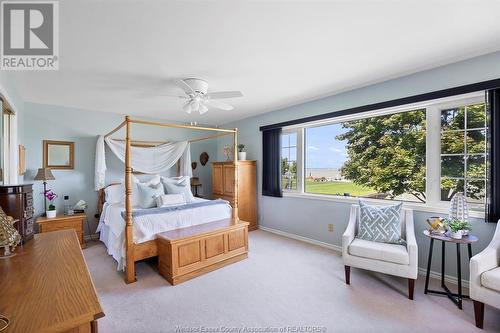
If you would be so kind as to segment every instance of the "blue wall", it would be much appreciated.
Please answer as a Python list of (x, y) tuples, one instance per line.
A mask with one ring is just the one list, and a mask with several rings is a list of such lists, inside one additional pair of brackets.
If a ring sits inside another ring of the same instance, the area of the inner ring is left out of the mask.
[[(59, 212), (63, 211), (63, 196), (69, 194), (72, 204), (81, 199), (85, 200), (89, 206), (87, 213), (89, 221), (92, 226), (90, 230), (94, 231), (96, 226), (93, 216), (97, 207), (97, 194), (94, 190), (94, 171), (95, 151), (97, 136), (109, 132), (124, 120), (124, 116), (117, 114), (74, 109), (57, 106), (25, 103), (22, 141), (26, 148), (27, 172), (24, 178), (25, 182), (33, 183), (35, 215), (41, 215), (44, 210), (42, 193), (44, 188), (41, 181), (32, 181), (38, 170), (42, 165), (43, 140), (75, 141), (75, 170), (52, 170), (56, 179), (49, 182), (49, 188), (53, 189), (60, 197), (56, 200), (56, 207)], [(205, 132), (138, 125), (132, 125), (132, 139), (145, 140), (184, 140), (188, 138), (207, 136)], [(107, 149), (107, 166), (106, 183), (121, 182), (124, 178), (124, 164)], [(210, 156), (215, 156), (216, 140), (211, 140), (191, 144), (193, 162), (199, 159), (199, 154), (203, 151), (208, 151)], [(203, 167), (199, 162), (194, 174), (199, 176), (205, 191), (211, 192), (211, 185), (210, 164)], [(122, 129), (112, 137), (124, 138), (124, 132)], [(175, 169), (168, 174), (175, 175)]]
[[(225, 125), (225, 127), (237, 127), (239, 131), (239, 142), (246, 145), (249, 159), (258, 159), (258, 204), (260, 225), (266, 227), (339, 246), (341, 245), (341, 237), (347, 225), (350, 204), (313, 199), (297, 198), (275, 198), (261, 196), (261, 178), (262, 138), (259, 127), (264, 125), (375, 103), (428, 92), (487, 80), (500, 78), (500, 52), (490, 54), (377, 84), (353, 90), (246, 119)], [(427, 258), (428, 242), (421, 233), (426, 226), (425, 218), (438, 214), (418, 210), (415, 214), (415, 228), (419, 250), (419, 267), (425, 267)], [(479, 236), (480, 241), (472, 247), (475, 254), (483, 249), (491, 240), (496, 224), (485, 224), (481, 219), (474, 219), (473, 224), (473, 233)], [(455, 275), (455, 252), (450, 249), (446, 269), (448, 274)], [(221, 138), (218, 143), (218, 155), (222, 158), (222, 147), (227, 141)], [(327, 232), (327, 223), (334, 223), (334, 233)], [(440, 263), (435, 259), (432, 269), (437, 272)], [(467, 267), (464, 254), (464, 267)]]

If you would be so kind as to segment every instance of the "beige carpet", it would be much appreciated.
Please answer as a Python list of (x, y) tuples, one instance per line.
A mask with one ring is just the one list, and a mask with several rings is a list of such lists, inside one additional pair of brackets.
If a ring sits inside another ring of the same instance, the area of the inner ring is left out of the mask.
[[(341, 256), (336, 252), (262, 231), (250, 232), (250, 254), (248, 259), (197, 278), (174, 287), (170, 286), (157, 272), (153, 262), (142, 262), (137, 265), (138, 282), (127, 286), (124, 282), (122, 273), (116, 271), (116, 263), (106, 253), (102, 243), (93, 242), (84, 252), (106, 316), (99, 320), (100, 333), (117, 332), (293, 332), (300, 332), (300, 327), (305, 332), (312, 332), (315, 327), (328, 332), (482, 332), (474, 327), (472, 301), (465, 301), (464, 310), (459, 310), (445, 297), (423, 295), (424, 278), (420, 276), (417, 282), (414, 302), (406, 298), (407, 287), (406, 280), (354, 269), (351, 273), (351, 286), (344, 285), (344, 271)], [(500, 332), (500, 311), (487, 306), (484, 332)], [(434, 288), (438, 281), (432, 281)]]

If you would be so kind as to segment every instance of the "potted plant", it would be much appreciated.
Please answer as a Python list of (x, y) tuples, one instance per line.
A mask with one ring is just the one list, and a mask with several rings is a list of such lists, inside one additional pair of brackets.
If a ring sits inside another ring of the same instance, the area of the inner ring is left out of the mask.
[(238, 144), (238, 160), (246, 160), (246, 151), (244, 151), (245, 147), (245, 145), (243, 144)]
[(462, 232), (463, 236), (468, 236), (471, 229), (471, 224), (467, 221), (462, 221)]
[(46, 217), (48, 218), (52, 218), (56, 217), (56, 212), (57, 214), (56, 208), (54, 204), (54, 200), (57, 198), (57, 194), (53, 192), (53, 191), (49, 189), (50, 190), (46, 190), (44, 194), (45, 198), (49, 200), (49, 205), (47, 210), (46, 211)]
[(463, 235), (463, 221), (456, 219), (451, 219), (447, 224), (450, 230), (450, 237), (456, 239), (461, 239)]

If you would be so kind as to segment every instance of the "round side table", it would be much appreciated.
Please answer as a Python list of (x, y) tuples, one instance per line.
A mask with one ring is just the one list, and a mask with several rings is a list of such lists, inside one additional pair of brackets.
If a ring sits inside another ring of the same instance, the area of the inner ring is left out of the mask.
[[(460, 245), (462, 244), (466, 244), (468, 248), (468, 253), (469, 261), (472, 256), (472, 249), (471, 244), (479, 240), (477, 237), (472, 235), (464, 236), (460, 239), (456, 239), (449, 237), (448, 233), (442, 235), (430, 233), (428, 230), (424, 230), (424, 235), (430, 238), (430, 244), (428, 258), (427, 268), (424, 294), (431, 294), (446, 295), (460, 309), (462, 309), (462, 300), (470, 297), (466, 295), (463, 295), (462, 290), (461, 266)], [(456, 243), (457, 264), (458, 293), (452, 293), (446, 285), (444, 280), (445, 270), (445, 243)], [(428, 288), (431, 263), (433, 250), (434, 240), (442, 241), (441, 252), (441, 286), (444, 291), (432, 290)]]

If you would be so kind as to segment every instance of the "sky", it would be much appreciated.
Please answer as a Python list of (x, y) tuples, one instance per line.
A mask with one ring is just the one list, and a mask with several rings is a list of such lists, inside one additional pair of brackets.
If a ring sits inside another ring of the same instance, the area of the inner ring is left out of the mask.
[(334, 139), (337, 135), (346, 131), (346, 129), (342, 129), (341, 124), (332, 124), (332, 125), (307, 128), (305, 138), (306, 136), (306, 168), (340, 168), (347, 159), (346, 145), (346, 141), (341, 141)]

